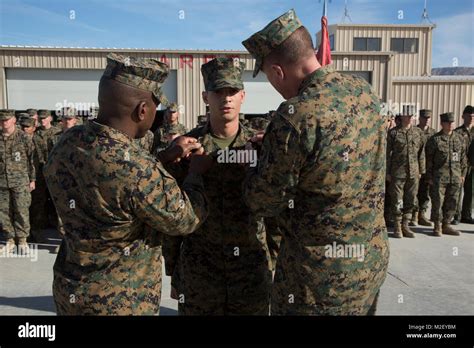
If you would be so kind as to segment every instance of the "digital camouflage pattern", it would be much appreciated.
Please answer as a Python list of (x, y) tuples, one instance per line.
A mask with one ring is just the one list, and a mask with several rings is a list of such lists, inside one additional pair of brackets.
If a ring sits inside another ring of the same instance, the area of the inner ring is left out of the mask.
[[(269, 294), (271, 282), (271, 261), (267, 245), (264, 225), (262, 219), (253, 215), (243, 201), (242, 184), (246, 174), (245, 165), (234, 163), (220, 163), (216, 160), (213, 166), (203, 177), (209, 204), (209, 217), (195, 233), (181, 238), (165, 237), (163, 244), (163, 252), (167, 274), (174, 277), (172, 284), (183, 298), (178, 303), (179, 315), (269, 315)], [(210, 125), (194, 129), (186, 135), (198, 139), (205, 151), (216, 158), (219, 147), (212, 139)], [(240, 125), (239, 133), (229, 148), (237, 150), (243, 150), (247, 141), (256, 133), (252, 130)], [(179, 178), (186, 172), (186, 163), (184, 162), (170, 171)]]
[(202, 177), (196, 175), (187, 177), (180, 189), (171, 175), (153, 158), (135, 144), (134, 140), (117, 130), (93, 121), (87, 125), (74, 127), (64, 134), (52, 152), (44, 170), (47, 185), (64, 226), (65, 234), (54, 268), (53, 292), (58, 314), (129, 315), (159, 314), (161, 286), (161, 233), (173, 235), (184, 235), (192, 232), (207, 217), (207, 205), (203, 191)]
[(148, 130), (144, 137), (136, 139), (135, 140), (136, 144), (140, 147), (145, 150), (150, 154), (152, 153), (154, 140), (154, 135), (152, 131), (150, 130)]
[[(383, 217), (385, 172), (386, 122), (380, 114), (379, 99), (375, 96), (367, 82), (353, 76), (341, 74), (327, 65), (313, 72), (303, 80), (297, 96), (288, 100), (280, 105), (266, 131), (257, 169), (250, 171), (244, 185), (246, 205), (261, 217), (277, 216), (284, 235), (278, 257), (271, 297), (271, 315), (363, 315), (374, 312), (375, 298), (386, 276), (389, 254), (387, 233)], [(326, 253), (331, 244), (365, 247), (363, 262), (356, 257), (332, 257)]]
[[(415, 206), (414, 212), (420, 211), (425, 212), (427, 211), (430, 198), (429, 193), (430, 187), (426, 180), (426, 175), (423, 173), (419, 181), (419, 185), (417, 197), (417, 201), (418, 203), (416, 208)], [(428, 126), (424, 129), (418, 126), (423, 132), (424, 142), (425, 146), (430, 137), (436, 133), (436, 132), (432, 127)], [(422, 111), (424, 111), (420, 109), (420, 116)]]
[(156, 59), (141, 59), (133, 57), (128, 57), (114, 53), (109, 53), (107, 56), (107, 65), (103, 76), (136, 88), (138, 88), (149, 91), (159, 100), (161, 105), (168, 106), (168, 100), (162, 91), (162, 87), (169, 73), (169, 68), (166, 64), (161, 62)]
[[(472, 203), (472, 171), (471, 167), (474, 163), (470, 163), (468, 155), (466, 155), (468, 166), (467, 164), (463, 174), (464, 180), (463, 186), (463, 190), (459, 191), (457, 210), (455, 215), (459, 218), (460, 217), (463, 219), (471, 217)], [(470, 146), (472, 142), (473, 135), (472, 134), (472, 129), (467, 128), (465, 125), (460, 125), (462, 126), (457, 127), (454, 131), (459, 133), (462, 137), (465, 144), (466, 154), (468, 154)], [(465, 193), (462, 195), (463, 191)]]
[(215, 91), (224, 88), (234, 88), (243, 91), (244, 87), (242, 80), (242, 74), (245, 68), (245, 63), (241, 62), (238, 58), (215, 58), (201, 66), (201, 70), (204, 81), (205, 91)]
[(180, 123), (173, 125), (165, 124), (157, 129), (154, 134), (154, 137), (152, 149), (152, 154), (156, 155), (159, 152), (167, 148), (171, 142), (172, 135), (183, 135), (187, 133), (186, 127)]
[(427, 166), (426, 175), (426, 179), (433, 182), (431, 189), (432, 206), (431, 219), (436, 222), (450, 223), (456, 211), (459, 197), (459, 190), (461, 190), (463, 174), (467, 165), (465, 146), (465, 142), (458, 133), (453, 131), (450, 135), (440, 131), (430, 138), (425, 147)]
[(253, 77), (257, 75), (262, 66), (264, 58), (275, 48), (285, 41), (295, 31), (302, 26), (302, 25), (293, 8), (271, 22), (264, 28), (250, 37), (242, 43), (250, 53), (256, 60)]
[[(31, 202), (31, 195), (29, 189), (29, 183), (36, 180), (36, 175), (34, 163), (34, 146), (32, 140), (21, 129), (15, 128), (15, 130), (11, 135), (7, 137), (0, 133), (0, 230), (2, 230), (6, 238), (27, 238), (30, 232), (29, 209)], [(0, 110), (0, 119), (5, 119), (10, 118), (4, 110)]]
[(397, 126), (388, 132), (386, 156), (387, 156), (387, 175), (391, 175), (391, 179), (389, 187), (391, 202), (392, 217), (398, 220), (402, 220), (402, 214), (405, 219), (411, 219), (412, 213), (416, 207), (416, 199), (418, 191), (419, 176), (425, 173), (425, 166), (424, 137), (423, 132), (420, 128), (411, 126), (407, 130), (401, 126)]

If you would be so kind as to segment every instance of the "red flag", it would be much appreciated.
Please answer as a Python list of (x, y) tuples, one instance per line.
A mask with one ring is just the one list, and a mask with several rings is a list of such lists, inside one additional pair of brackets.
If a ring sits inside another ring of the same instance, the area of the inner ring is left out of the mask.
[(331, 55), (330, 44), (327, 26), (326, 5), (326, 0), (324, 4), (323, 15), (321, 21), (321, 28), (322, 26), (321, 35), (321, 42), (317, 52), (316, 56), (321, 66), (327, 65), (332, 63)]

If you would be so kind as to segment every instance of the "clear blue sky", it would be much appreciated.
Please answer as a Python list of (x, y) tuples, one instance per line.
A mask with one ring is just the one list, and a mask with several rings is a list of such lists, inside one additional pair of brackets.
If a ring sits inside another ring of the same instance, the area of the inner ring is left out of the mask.
[[(241, 41), (290, 8), (294, 8), (303, 22), (313, 34), (319, 30), (323, 2), (317, 0), (113, 0), (0, 0), (0, 45), (44, 45), (74, 47), (158, 48), (163, 49), (217, 49), (244, 50)], [(474, 67), (474, 0), (427, 0), (430, 19), (437, 24), (433, 40), (433, 67), (451, 66), (456, 57), (460, 66)], [(420, 24), (424, 0), (347, 0), (352, 23)], [(333, 0), (329, 3), (328, 16), (330, 24), (340, 23), (343, 16), (344, 0)], [(403, 11), (403, 19), (399, 19), (399, 11)]]

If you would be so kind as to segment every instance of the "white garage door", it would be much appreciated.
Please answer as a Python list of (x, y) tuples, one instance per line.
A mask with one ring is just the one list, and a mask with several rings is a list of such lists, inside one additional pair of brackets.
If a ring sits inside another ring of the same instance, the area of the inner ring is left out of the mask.
[(266, 76), (261, 72), (253, 79), (251, 71), (244, 71), (243, 76), (244, 86), (246, 93), (246, 98), (244, 103), (242, 106), (242, 112), (246, 114), (259, 113), (266, 113), (271, 110), (276, 110), (280, 104), (284, 100), (281, 96), (271, 85), (266, 78)]
[[(86, 70), (54, 69), (6, 69), (7, 95), (8, 108), (23, 110), (29, 108), (45, 109), (54, 110), (63, 106), (72, 106), (68, 103), (72, 103), (78, 109), (88, 109), (88, 105), (98, 105), (97, 94), (98, 96), (98, 84), (103, 72), (102, 70)], [(176, 70), (171, 70), (168, 78), (164, 86), (165, 95), (171, 100), (176, 100), (177, 92), (176, 84), (177, 80)]]

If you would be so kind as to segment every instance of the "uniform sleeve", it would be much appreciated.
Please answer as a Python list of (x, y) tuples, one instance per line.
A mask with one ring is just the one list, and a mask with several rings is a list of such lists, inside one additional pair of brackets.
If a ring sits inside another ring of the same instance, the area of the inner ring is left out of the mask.
[[(461, 151), (461, 166), (463, 178), (466, 178), (468, 166), (468, 161), (466, 147), (464, 146)], [(466, 144), (465, 141), (464, 144)]]
[(27, 163), (29, 182), (36, 181), (35, 156), (35, 147), (32, 140), (28, 137), (25, 137), (26, 141), (25, 140), (26, 145)]
[(434, 141), (432, 137), (430, 137), (427, 142), (425, 148), (425, 153), (426, 173), (426, 179), (428, 180), (432, 180), (433, 178), (433, 168), (434, 162), (433, 164), (434, 158)]
[(387, 139), (386, 158), (386, 171), (387, 175), (390, 175), (391, 173), (391, 159), (390, 161), (393, 144), (393, 139), (391, 135), (391, 134), (390, 130), (387, 135)]
[(294, 197), (293, 191), (298, 184), (300, 170), (305, 158), (300, 146), (300, 136), (295, 128), (282, 116), (277, 114), (272, 121), (263, 139), (262, 150), (257, 167), (249, 169), (246, 179), (243, 184), (244, 194), (244, 199), (249, 208), (257, 215), (267, 217), (275, 216), (288, 206), (288, 201)]
[(204, 187), (202, 177), (196, 174), (188, 175), (184, 181), (181, 189), (174, 178), (165, 170), (159, 162), (150, 162), (150, 166), (144, 168), (132, 195), (132, 206), (138, 218), (154, 229), (168, 235), (186, 235), (193, 232), (206, 218), (208, 214), (208, 203), (204, 191)]
[(425, 174), (426, 170), (426, 163), (425, 144), (423, 139), (423, 135), (421, 133), (422, 144), (419, 150), (418, 154), (419, 172), (421, 174)]

